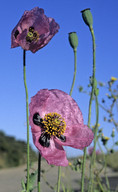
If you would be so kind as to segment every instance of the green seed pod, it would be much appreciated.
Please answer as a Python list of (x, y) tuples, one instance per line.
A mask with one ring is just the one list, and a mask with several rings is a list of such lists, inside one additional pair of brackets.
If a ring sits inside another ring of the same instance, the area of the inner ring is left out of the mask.
[(75, 51), (77, 49), (78, 43), (78, 37), (76, 33), (77, 32), (73, 32), (69, 33), (69, 41), (71, 46)]
[(89, 26), (90, 29), (93, 25), (93, 19), (92, 15), (90, 11), (90, 8), (86, 9), (85, 9), (81, 11), (84, 22)]

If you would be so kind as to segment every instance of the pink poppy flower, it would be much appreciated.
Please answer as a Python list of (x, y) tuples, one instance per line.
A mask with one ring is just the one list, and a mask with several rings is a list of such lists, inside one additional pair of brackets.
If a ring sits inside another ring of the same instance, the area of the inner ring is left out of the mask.
[(36, 7), (30, 11), (25, 11), (23, 15), (20, 20), (16, 26), (13, 30), (11, 36), (11, 48), (14, 48), (20, 46), (25, 50), (30, 50), (34, 53), (46, 45), (58, 31), (59, 30), (59, 26), (55, 21), (53, 18), (48, 17), (45, 15), (44, 14), (44, 10), (40, 8)]
[(41, 154), (47, 161), (49, 164), (53, 164), (59, 166), (66, 166), (68, 165), (68, 161), (66, 157), (66, 154), (62, 146), (68, 146), (79, 149), (82, 149), (87, 146), (90, 145), (93, 139), (94, 138), (93, 133), (86, 125), (84, 125), (82, 114), (77, 104), (72, 98), (71, 96), (60, 90), (54, 89), (50, 90), (46, 89), (43, 89), (38, 92), (35, 96), (31, 98), (31, 103), (29, 104), (30, 116), (29, 118), (33, 137), (33, 141), (35, 145)]

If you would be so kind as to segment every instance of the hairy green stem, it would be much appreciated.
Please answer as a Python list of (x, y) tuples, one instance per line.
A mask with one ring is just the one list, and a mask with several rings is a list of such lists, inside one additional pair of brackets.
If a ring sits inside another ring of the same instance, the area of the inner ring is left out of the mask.
[(95, 127), (94, 140), (94, 144), (93, 155), (92, 153), (93, 157), (93, 165), (92, 163), (93, 167), (95, 162), (96, 156), (96, 149), (97, 137), (98, 127), (99, 113), (98, 100), (96, 95), (95, 101), (96, 99), (96, 123)]
[[(84, 151), (83, 159), (82, 170), (81, 183), (81, 192), (84, 192), (84, 183), (85, 171), (86, 157), (87, 149), (85, 146)], [(92, 102), (94, 94), (94, 89), (92, 86), (92, 91), (90, 96), (89, 107), (88, 120), (88, 125), (87, 123), (88, 127), (90, 127), (91, 117), (91, 112)]]
[(59, 166), (58, 169), (58, 179), (57, 188), (57, 192), (60, 192), (60, 187), (61, 175), (61, 166)]
[[(77, 49), (73, 49), (74, 53), (74, 72), (73, 79), (71, 87), (69, 94), (71, 97), (72, 93), (74, 87), (76, 75), (77, 67)], [(61, 168), (59, 165), (58, 170), (58, 180), (57, 189), (58, 187), (57, 192), (60, 191), (60, 184), (61, 172)]]
[(84, 151), (83, 159), (82, 168), (81, 181), (81, 192), (84, 192), (84, 183), (85, 171), (86, 157), (87, 148), (85, 146)]
[[(104, 173), (107, 186), (108, 190), (110, 190), (110, 186), (108, 178), (106, 173), (107, 163), (107, 157), (105, 155), (99, 142), (99, 139), (98, 141), (98, 145), (100, 149), (104, 159), (104, 165), (102, 169), (102, 170), (105, 169)], [(103, 192), (104, 192), (104, 191), (103, 190)]]
[[(95, 63), (95, 39), (94, 32), (92, 27), (90, 27), (90, 31), (92, 36), (93, 50), (93, 68), (92, 83), (92, 89), (90, 97), (89, 106), (88, 121), (88, 127), (90, 127), (91, 117), (92, 100), (93, 100), (95, 88), (95, 72), (96, 68)], [(81, 192), (84, 192), (84, 180), (85, 170), (86, 156), (86, 150), (87, 150), (85, 147), (84, 152), (83, 162), (82, 169), (81, 184)]]
[[(96, 110), (96, 123), (95, 127), (94, 140), (94, 146), (91, 160), (90, 169), (90, 180), (89, 187), (89, 191), (93, 192), (93, 188), (94, 176), (94, 171), (96, 156), (96, 149), (97, 137), (98, 127), (99, 111), (97, 94), (95, 94), (95, 98)], [(95, 75), (95, 69), (96, 71), (95, 66), (95, 38), (93, 28), (90, 28), (91, 33), (93, 42), (93, 84), (94, 94), (97, 90), (97, 86), (96, 88), (97, 85), (95, 85), (95, 80), (96, 82)]]
[(96, 99), (96, 123), (95, 127), (94, 140), (94, 146), (92, 155), (91, 159), (90, 170), (90, 182), (89, 189), (91, 192), (95, 191), (93, 189), (94, 175), (95, 162), (96, 158), (96, 147), (97, 139), (98, 125), (99, 112), (98, 103), (97, 95), (95, 99)]
[(74, 72), (73, 79), (70, 91), (69, 95), (71, 96), (72, 94), (73, 89), (75, 82), (76, 75), (77, 67), (77, 49), (74, 49)]
[(108, 178), (106, 173), (107, 165), (107, 156), (106, 154), (105, 161), (105, 177), (107, 188), (108, 192), (110, 192), (110, 186)]
[(26, 96), (26, 112), (27, 126), (27, 192), (29, 192), (29, 115), (28, 100), (28, 91), (26, 81), (26, 52), (27, 51), (23, 50), (23, 67), (24, 81), (25, 90)]
[(99, 185), (101, 191), (104, 192), (105, 192), (103, 187), (101, 183), (99, 178), (97, 176), (97, 181)]

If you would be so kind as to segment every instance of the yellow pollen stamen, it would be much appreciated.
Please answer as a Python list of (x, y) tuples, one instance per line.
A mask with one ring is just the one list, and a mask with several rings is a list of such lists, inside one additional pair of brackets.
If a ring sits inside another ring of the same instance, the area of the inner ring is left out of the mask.
[(37, 42), (39, 39), (39, 34), (36, 30), (35, 32), (34, 29), (30, 29), (29, 27), (29, 32), (28, 32), (26, 37), (26, 41), (31, 43), (32, 41)]
[(54, 113), (50, 113), (46, 114), (44, 118), (42, 124), (43, 122), (45, 131), (46, 132), (51, 136), (51, 135), (54, 136), (61, 137), (59, 136), (63, 135), (66, 129), (66, 124), (64, 120), (61, 116), (60, 114), (56, 113), (52, 112)]
[(29, 37), (33, 37), (33, 33), (32, 32), (28, 32), (27, 35)]

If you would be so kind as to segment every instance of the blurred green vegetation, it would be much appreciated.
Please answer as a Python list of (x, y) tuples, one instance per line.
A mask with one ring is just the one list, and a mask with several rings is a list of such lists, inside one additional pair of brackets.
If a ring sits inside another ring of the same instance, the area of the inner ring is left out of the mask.
[[(114, 151), (114, 152), (107, 154), (105, 154), (106, 164), (108, 167), (112, 168), (113, 171), (118, 171), (118, 151)], [(96, 158), (97, 162), (103, 163), (101, 162), (104, 162), (104, 159), (103, 154), (99, 154), (99, 156), (98, 154)]]
[[(14, 137), (5, 135), (6, 134), (2, 131), (0, 131), (0, 169), (2, 168), (9, 167), (13, 167), (21, 165), (26, 163), (27, 155), (27, 147), (26, 142), (20, 140), (16, 140)], [(30, 147), (30, 158), (31, 162), (38, 160), (37, 159), (37, 155), (35, 151)]]
[[(0, 169), (3, 168), (9, 167), (13, 167), (21, 165), (26, 163), (27, 155), (27, 147), (26, 142), (20, 140), (16, 140), (15, 138), (11, 136), (7, 136), (3, 131), (0, 131)], [(106, 154), (105, 155), (106, 162), (107, 166), (108, 166), (114, 170), (112, 171), (118, 171), (118, 151), (113, 151), (112, 153)], [(37, 161), (37, 154), (30, 146), (30, 158), (31, 162)], [(104, 162), (104, 158), (102, 153), (96, 156), (98, 157), (96, 158), (97, 162), (101, 163)], [(74, 158), (70, 158), (69, 160), (73, 162), (73, 164), (76, 160), (81, 159), (81, 157), (78, 157)]]
[[(111, 168), (113, 172), (118, 172), (118, 151), (113, 151), (108, 153), (102, 154), (103, 153), (96, 154), (96, 164), (98, 163), (104, 166), (105, 163), (106, 165), (106, 166)], [(80, 170), (81, 172), (81, 168), (83, 156), (78, 156), (80, 157), (70, 158), (69, 159), (69, 165), (72, 169), (73, 170), (78, 171)], [(90, 160), (90, 156), (88, 153), (87, 158), (88, 162)]]

